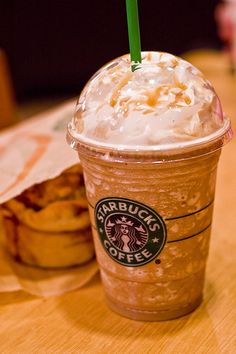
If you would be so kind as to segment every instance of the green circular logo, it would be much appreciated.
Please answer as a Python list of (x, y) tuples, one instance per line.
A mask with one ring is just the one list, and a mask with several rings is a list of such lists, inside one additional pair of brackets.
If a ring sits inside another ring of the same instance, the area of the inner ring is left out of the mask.
[(141, 203), (129, 199), (112, 197), (103, 199), (96, 204), (95, 211), (95, 217), (98, 234), (105, 250), (109, 256), (122, 265), (135, 267), (143, 265), (153, 260), (160, 253), (164, 246), (166, 241), (166, 227), (162, 218), (152, 209)]

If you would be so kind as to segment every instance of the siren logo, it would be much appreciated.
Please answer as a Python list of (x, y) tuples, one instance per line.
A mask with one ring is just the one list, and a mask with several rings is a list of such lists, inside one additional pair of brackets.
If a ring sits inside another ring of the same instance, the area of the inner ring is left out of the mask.
[(141, 203), (131, 200), (123, 198), (107, 198), (99, 201), (95, 208), (95, 217), (97, 229), (100, 239), (105, 250), (115, 261), (126, 266), (139, 266), (147, 263), (153, 260), (161, 251), (165, 245), (166, 237), (166, 228), (163, 219), (152, 209)]
[(128, 217), (123, 215), (115, 214), (116, 215), (111, 215), (106, 219), (105, 226), (105, 231), (108, 238), (112, 245), (121, 251), (130, 252), (134, 252), (139, 250), (147, 243), (148, 237), (148, 232), (145, 226), (136, 219), (130, 216)]

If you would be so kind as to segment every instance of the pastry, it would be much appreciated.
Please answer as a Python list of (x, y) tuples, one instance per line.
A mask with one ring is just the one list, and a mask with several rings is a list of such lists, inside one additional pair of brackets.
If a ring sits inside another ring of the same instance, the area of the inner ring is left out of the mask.
[(9, 252), (13, 255), (15, 259), (26, 264), (46, 268), (55, 268), (72, 266), (82, 264), (90, 260), (94, 257), (94, 249), (91, 232), (87, 202), (85, 194), (82, 171), (80, 166), (77, 165), (65, 171), (59, 176), (53, 179), (34, 185), (15, 198), (8, 201), (1, 206), (6, 238), (6, 242)]

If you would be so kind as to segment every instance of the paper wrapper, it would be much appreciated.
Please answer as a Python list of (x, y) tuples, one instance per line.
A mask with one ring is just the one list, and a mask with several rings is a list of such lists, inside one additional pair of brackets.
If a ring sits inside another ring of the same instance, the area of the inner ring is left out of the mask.
[[(64, 170), (78, 163), (78, 155), (67, 145), (65, 137), (67, 124), (74, 112), (75, 102), (72, 101), (52, 111), (47, 112), (7, 130), (0, 135), (0, 204), (5, 202), (15, 197), (34, 184), (43, 182), (56, 177), (61, 174)], [(4, 292), (9, 291), (24, 290), (32, 294), (40, 296), (51, 296), (56, 295), (79, 288), (86, 284), (98, 272), (98, 267), (95, 260), (82, 265), (61, 270), (46, 270), (24, 265), (13, 260), (5, 248), (4, 243), (2, 224), (0, 219), (0, 291)]]

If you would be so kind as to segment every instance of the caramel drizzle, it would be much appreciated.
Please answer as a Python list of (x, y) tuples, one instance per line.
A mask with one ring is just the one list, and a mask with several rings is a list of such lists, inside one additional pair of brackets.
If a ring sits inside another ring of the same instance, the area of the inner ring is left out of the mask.
[(131, 77), (132, 73), (130, 72), (126, 74), (118, 84), (115, 89), (111, 96), (110, 103), (111, 107), (114, 107), (116, 104), (118, 100), (121, 89), (126, 85), (127, 85)]
[(152, 56), (150, 52), (148, 52), (146, 59), (147, 61), (151, 61), (152, 60)]
[[(155, 112), (154, 106), (155, 107), (164, 101), (161, 100), (162, 96), (166, 96), (169, 95), (171, 89), (178, 88), (182, 91), (174, 94), (175, 96), (174, 102), (169, 103), (168, 106), (170, 108), (176, 108), (181, 107), (181, 103), (185, 103), (187, 105), (191, 104), (191, 100), (183, 91), (187, 89), (187, 86), (179, 82), (175, 82), (175, 84), (162, 86), (158, 88), (153, 91), (145, 91), (146, 100), (142, 100), (138, 99), (138, 100), (127, 98), (127, 97), (120, 100), (119, 105), (120, 103), (120, 110), (126, 118), (128, 114), (128, 105), (132, 104), (135, 105), (134, 111), (143, 111), (144, 115), (150, 114)], [(119, 94), (119, 92), (116, 92), (116, 101), (113, 97), (113, 107), (117, 103)], [(151, 108), (145, 108), (139, 106), (144, 103)], [(122, 79), (123, 86), (125, 84)], [(121, 84), (119, 87), (122, 88)]]
[[(151, 92), (145, 92), (146, 97), (147, 95), (146, 104), (151, 107), (155, 107), (160, 101), (162, 95), (168, 95), (170, 90), (174, 88), (178, 88), (182, 90), (186, 90), (187, 86), (179, 82), (175, 82), (175, 84), (171, 85), (162, 86)], [(191, 103), (191, 99), (186, 95), (182, 92), (180, 92), (175, 94), (175, 99), (173, 103), (169, 104), (169, 107), (172, 108), (183, 102), (188, 105)]]
[[(128, 106), (133, 103), (136, 107), (135, 106), (134, 110), (141, 111), (145, 114), (155, 113), (154, 107), (159, 104), (164, 102), (161, 100), (162, 96), (167, 96), (171, 93), (171, 89), (179, 88), (182, 91), (177, 93), (172, 92), (175, 96), (174, 102), (168, 104), (168, 108), (173, 108), (181, 106), (181, 103), (185, 103), (187, 105), (191, 104), (191, 99), (183, 92), (187, 89), (186, 85), (176, 80), (173, 84), (168, 85), (164, 85), (158, 88), (153, 91), (147, 91), (143, 94), (147, 97), (145, 100), (137, 100), (130, 98), (125, 98), (121, 99), (119, 103), (120, 107), (120, 111), (126, 118), (128, 114)], [(119, 99), (120, 92), (124, 86), (126, 86), (131, 78), (132, 73), (130, 71), (122, 78), (115, 88), (111, 96), (110, 101), (110, 106), (113, 107), (116, 105)], [(178, 65), (178, 61), (174, 58), (171, 63), (173, 68)], [(145, 59), (149, 61), (153, 60), (152, 59), (152, 55), (149, 51)], [(147, 108), (139, 107), (141, 103), (146, 103), (151, 109)], [(166, 62), (161, 61), (157, 64), (161, 67), (166, 65)], [(164, 54), (165, 53), (161, 53), (160, 60)], [(100, 106), (97, 110), (98, 110), (102, 107)]]

